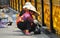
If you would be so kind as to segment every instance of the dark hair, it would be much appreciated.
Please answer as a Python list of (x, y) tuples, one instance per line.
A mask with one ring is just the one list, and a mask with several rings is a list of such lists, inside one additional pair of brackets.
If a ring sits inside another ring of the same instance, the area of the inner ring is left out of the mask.
[(31, 12), (35, 13), (37, 13), (31, 10), (28, 10)]
[(19, 16), (22, 16), (25, 12), (25, 10), (23, 10), (21, 11)]

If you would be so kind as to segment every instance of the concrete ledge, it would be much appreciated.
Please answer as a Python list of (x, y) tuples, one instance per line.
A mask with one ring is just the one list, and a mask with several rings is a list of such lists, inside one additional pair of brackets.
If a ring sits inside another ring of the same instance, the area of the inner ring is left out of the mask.
[(15, 13), (17, 13), (19, 12), (15, 10), (10, 7), (7, 8)]

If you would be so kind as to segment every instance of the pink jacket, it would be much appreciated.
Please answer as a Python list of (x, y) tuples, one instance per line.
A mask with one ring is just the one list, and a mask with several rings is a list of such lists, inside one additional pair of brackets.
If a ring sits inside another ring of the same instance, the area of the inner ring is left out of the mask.
[(31, 14), (29, 13), (31, 12), (25, 12), (22, 16), (23, 21), (24, 20), (29, 20), (27, 21), (33, 22), (33, 18)]
[(23, 15), (18, 17), (16, 21), (16, 23), (21, 22), (21, 20), (27, 20), (31, 22), (33, 22), (33, 18), (31, 14), (29, 13), (31, 12), (25, 12)]

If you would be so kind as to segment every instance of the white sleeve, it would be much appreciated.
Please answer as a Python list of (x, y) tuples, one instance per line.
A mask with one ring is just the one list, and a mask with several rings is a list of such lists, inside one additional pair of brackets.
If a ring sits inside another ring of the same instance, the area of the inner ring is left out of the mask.
[(34, 18), (34, 23), (37, 24), (39, 22), (35, 19)]

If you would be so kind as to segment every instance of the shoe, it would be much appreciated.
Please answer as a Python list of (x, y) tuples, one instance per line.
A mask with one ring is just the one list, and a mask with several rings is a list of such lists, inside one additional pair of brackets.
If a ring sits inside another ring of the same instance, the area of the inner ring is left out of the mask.
[(25, 30), (24, 34), (25, 32), (25, 35), (30, 35), (30, 32), (27, 30)]
[(27, 35), (30, 35), (30, 33), (28, 32), (24, 33)]

